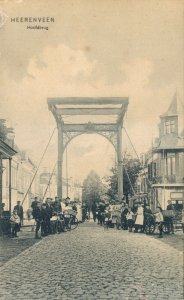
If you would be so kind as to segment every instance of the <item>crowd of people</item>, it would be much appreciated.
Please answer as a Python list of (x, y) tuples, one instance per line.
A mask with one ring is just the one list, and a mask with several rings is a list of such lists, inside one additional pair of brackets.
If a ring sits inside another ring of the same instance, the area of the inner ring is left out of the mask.
[[(148, 205), (141, 202), (135, 202), (131, 208), (123, 199), (120, 204), (114, 202), (106, 203), (103, 201), (97, 202), (93, 202), (90, 209), (85, 202), (84, 202), (81, 208), (81, 221), (84, 222), (90, 219), (91, 213), (94, 221), (101, 225), (105, 224), (106, 226), (111, 227), (117, 226), (117, 228), (121, 228), (130, 232), (141, 233), (145, 232), (145, 228), (147, 223), (147, 218), (152, 215), (156, 224), (158, 225), (159, 233), (159, 237), (162, 238), (163, 234), (164, 218), (162, 209), (159, 205), (153, 213)], [(52, 229), (51, 222), (53, 217), (63, 212), (67, 209), (70, 209), (77, 213), (77, 206), (75, 201), (71, 201), (69, 197), (66, 198), (64, 202), (56, 196), (55, 199), (47, 198), (44, 202), (35, 197), (30, 207), (27, 211), (27, 220), (29, 221), (33, 218), (35, 221), (35, 238), (37, 239), (52, 233)], [(24, 215), (23, 208), (19, 200), (14, 208), (10, 220), (12, 237), (17, 237), (17, 233), (24, 224)], [(169, 218), (170, 230), (173, 235), (174, 233), (173, 216)], [(175, 209), (171, 201), (168, 202), (167, 210), (174, 211)], [(183, 233), (184, 231), (184, 210), (182, 210), (182, 215)], [(41, 233), (39, 236), (39, 229)], [(115, 222), (113, 221), (115, 216)]]
[[(106, 203), (102, 201), (98, 203), (93, 203), (91, 207), (91, 211), (93, 215), (94, 222), (98, 222), (99, 225), (105, 224), (110, 227), (112, 227), (115, 225), (120, 227), (124, 230), (129, 230), (129, 232), (141, 233), (145, 232), (145, 227), (147, 223), (147, 219), (151, 214), (155, 222), (158, 226), (159, 232), (159, 237), (162, 238), (163, 234), (164, 218), (162, 208), (158, 205), (153, 213), (149, 206), (140, 202), (135, 202), (131, 208), (126, 202), (118, 203)], [(170, 229), (172, 234), (174, 234), (173, 216), (168, 217)], [(175, 211), (173, 205), (169, 200), (168, 203), (167, 210)], [(115, 215), (115, 223), (114, 225), (113, 218)]]
[[(52, 233), (53, 233), (52, 226), (52, 219), (54, 216), (58, 216), (60, 214), (64, 211), (68, 210), (72, 210), (77, 213), (77, 206), (75, 201), (70, 201), (69, 197), (66, 198), (64, 202), (63, 202), (56, 196), (54, 200), (51, 198), (47, 198), (44, 202), (38, 199), (36, 196), (32, 202), (32, 203), (30, 208), (28, 208), (27, 213), (27, 218), (29, 222), (32, 218), (35, 220), (35, 239), (39, 239)], [(11, 229), (11, 233), (12, 237), (17, 237), (17, 233), (23, 225), (24, 214), (22, 205), (21, 205), (20, 201), (18, 201), (16, 206), (14, 207), (13, 212), (10, 218)], [(41, 232), (40, 236), (39, 234), (39, 229)]]

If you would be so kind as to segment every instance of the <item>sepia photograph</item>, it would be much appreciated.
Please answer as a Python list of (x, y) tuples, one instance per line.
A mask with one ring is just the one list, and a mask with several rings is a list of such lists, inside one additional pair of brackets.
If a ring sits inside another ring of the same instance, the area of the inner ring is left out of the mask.
[(125, 300), (184, 300), (184, 68), (184, 0), (0, 0), (0, 300), (100, 300), (104, 299)]

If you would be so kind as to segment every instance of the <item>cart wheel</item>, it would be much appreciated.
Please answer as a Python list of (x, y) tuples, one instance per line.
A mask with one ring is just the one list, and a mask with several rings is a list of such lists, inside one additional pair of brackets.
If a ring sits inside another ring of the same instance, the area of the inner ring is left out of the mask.
[(155, 224), (151, 223), (153, 224), (150, 224), (149, 231), (150, 234), (153, 234), (155, 230)]
[(171, 227), (170, 223), (167, 223), (163, 224), (163, 225), (162, 229), (163, 227), (163, 231), (165, 234), (169, 234), (171, 231)]
[(149, 225), (147, 223), (145, 226), (145, 233), (148, 234), (149, 234)]
[(155, 224), (153, 223), (149, 223), (151, 224), (146, 224), (145, 229), (146, 234), (153, 234), (155, 230)]

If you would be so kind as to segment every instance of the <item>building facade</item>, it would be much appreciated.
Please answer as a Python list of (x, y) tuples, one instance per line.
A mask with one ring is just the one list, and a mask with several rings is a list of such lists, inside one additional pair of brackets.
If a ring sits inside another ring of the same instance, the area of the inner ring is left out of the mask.
[[(175, 204), (180, 206), (184, 204), (184, 104), (175, 95), (166, 113), (160, 116), (159, 133), (159, 137), (154, 142), (150, 151), (145, 156), (145, 165), (144, 167), (147, 172), (147, 176), (141, 172), (138, 180), (140, 188), (143, 187), (141, 191), (150, 194), (150, 200), (152, 208), (156, 208), (158, 204), (165, 210), (167, 207), (169, 199)], [(145, 184), (146, 176), (147, 178), (147, 186)]]
[[(12, 193), (12, 178), (11, 174), (12, 166), (12, 158), (16, 153), (15, 149), (14, 148), (14, 133), (12, 128), (8, 128), (6, 125), (6, 120), (4, 119), (0, 119), (0, 218), (2, 217), (5, 210), (5, 204), (3, 201), (3, 193), (4, 185), (6, 184), (8, 190), (8, 194), (7, 203), (9, 214), (11, 211)], [(7, 168), (9, 171), (9, 175), (10, 176), (6, 177), (6, 182), (4, 183), (4, 173)]]
[(30, 184), (34, 176), (36, 171), (36, 167), (24, 151), (20, 151), (16, 145), (15, 148), (17, 152), (12, 159), (11, 164), (11, 172), (8, 166), (8, 161), (4, 161), (3, 184), (2, 194), (3, 202), (5, 205), (5, 210), (10, 210), (9, 203), (9, 195), (10, 191), (9, 187), (9, 183), (10, 171), (11, 173), (11, 211), (19, 200), (23, 205), (24, 213), (30, 207), (34, 196), (40, 196), (40, 182), (39, 175), (36, 175), (32, 184), (30, 188)]

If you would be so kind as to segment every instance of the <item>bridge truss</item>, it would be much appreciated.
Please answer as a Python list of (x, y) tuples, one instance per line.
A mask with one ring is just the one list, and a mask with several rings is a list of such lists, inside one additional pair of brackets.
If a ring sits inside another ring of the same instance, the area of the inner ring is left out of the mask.
[(58, 151), (57, 174), (57, 189), (58, 197), (62, 198), (62, 175), (63, 155), (67, 146), (72, 139), (82, 134), (96, 133), (103, 136), (113, 145), (117, 155), (118, 169), (118, 195), (119, 199), (123, 199), (123, 174), (122, 151), (122, 130), (125, 113), (126, 113), (129, 101), (127, 97), (103, 97), (99, 98), (81, 97), (69, 97), (65, 98), (48, 98), (48, 108), (52, 113), (56, 121), (58, 132)]

